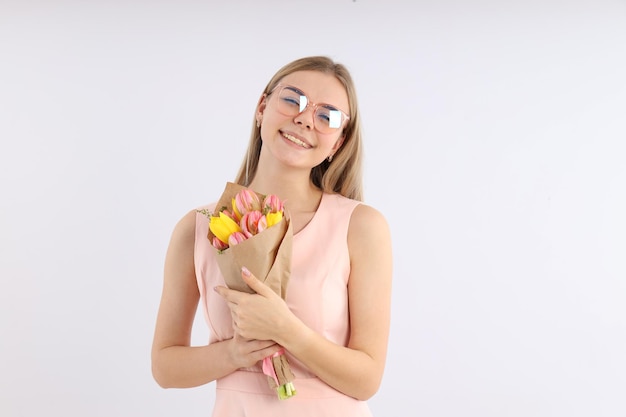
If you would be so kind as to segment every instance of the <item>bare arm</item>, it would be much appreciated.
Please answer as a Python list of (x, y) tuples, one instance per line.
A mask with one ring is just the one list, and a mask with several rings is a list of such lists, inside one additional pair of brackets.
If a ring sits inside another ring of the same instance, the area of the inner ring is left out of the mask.
[(331, 386), (347, 395), (363, 400), (368, 399), (378, 390), (385, 366), (389, 328), (392, 269), (391, 242), (387, 223), (381, 214), (368, 206), (360, 205), (354, 211), (350, 222), (348, 240), (351, 264), (351, 270), (348, 287), (350, 322), (350, 337), (347, 347), (335, 344), (309, 328), (290, 311), (282, 299), (254, 277), (241, 276), (258, 294), (246, 294), (220, 287), (216, 290), (227, 299), (235, 321), (235, 332), (243, 337), (272, 339), (287, 349), (321, 379)]
[(239, 337), (205, 346), (190, 346), (192, 326), (199, 300), (199, 293), (196, 281), (194, 264), (195, 222), (196, 215), (195, 211), (191, 211), (180, 220), (173, 232), (165, 260), (163, 290), (156, 325), (152, 349), (152, 372), (157, 383), (164, 388), (175, 387), (180, 388), (198, 386), (212, 381), (243, 367), (251, 366), (263, 358), (275, 352), (277, 348), (274, 342), (250, 340), (244, 340)]

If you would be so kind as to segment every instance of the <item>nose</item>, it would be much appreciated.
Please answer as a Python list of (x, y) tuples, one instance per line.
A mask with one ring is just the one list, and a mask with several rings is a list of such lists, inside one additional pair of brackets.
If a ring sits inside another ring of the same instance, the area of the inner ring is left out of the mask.
[(302, 126), (309, 130), (314, 128), (314, 110), (311, 106), (307, 106), (305, 109), (294, 118), (294, 121), (297, 125)]

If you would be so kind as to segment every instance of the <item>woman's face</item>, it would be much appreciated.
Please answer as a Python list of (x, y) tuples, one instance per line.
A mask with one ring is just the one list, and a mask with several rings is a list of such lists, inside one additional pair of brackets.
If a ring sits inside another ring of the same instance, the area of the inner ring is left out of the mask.
[[(322, 113), (326, 108), (333, 107), (349, 115), (349, 103), (347, 93), (340, 81), (332, 75), (316, 71), (299, 71), (285, 76), (280, 82), (280, 86), (288, 86), (288, 93), (296, 92), (296, 97), (307, 96), (309, 106), (301, 113), (294, 115), (286, 115), (285, 107), (280, 107), (278, 94), (277, 90), (262, 99), (257, 110), (257, 118), (261, 123), (261, 136), (263, 143), (263, 149), (279, 161), (291, 166), (309, 169), (319, 164), (338, 150), (343, 141), (342, 131), (347, 122), (343, 120), (339, 127), (329, 132), (320, 132), (319, 129), (328, 130), (321, 125), (325, 119)], [(331, 106), (324, 106), (316, 116), (316, 109), (315, 104), (322, 104)], [(333, 116), (340, 116), (340, 112), (334, 112)], [(284, 100), (281, 106), (285, 105)]]

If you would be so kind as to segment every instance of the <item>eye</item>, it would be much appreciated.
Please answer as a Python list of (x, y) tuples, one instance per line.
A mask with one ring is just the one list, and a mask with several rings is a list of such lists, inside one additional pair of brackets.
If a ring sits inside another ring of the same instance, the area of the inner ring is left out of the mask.
[(341, 111), (331, 106), (327, 105), (322, 106), (318, 107), (317, 115), (317, 119), (327, 125), (332, 128), (336, 128), (340, 127), (342, 120), (342, 115)]
[(280, 102), (291, 111), (296, 111), (298, 112), (302, 110), (302, 105), (306, 106), (306, 97), (299, 92), (293, 89), (288, 87), (283, 89), (280, 94)]
[(318, 110), (316, 114), (317, 119), (322, 122), (326, 125), (328, 125), (330, 120), (330, 115), (328, 109), (318, 108)]
[(281, 97), (281, 100), (286, 104), (290, 106), (299, 107), (300, 103), (298, 97), (294, 96), (284, 96), (286, 97)]

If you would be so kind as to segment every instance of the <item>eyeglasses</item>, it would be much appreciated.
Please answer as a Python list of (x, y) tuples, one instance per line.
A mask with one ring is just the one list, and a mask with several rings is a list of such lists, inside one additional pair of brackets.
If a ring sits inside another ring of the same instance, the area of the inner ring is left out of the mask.
[(341, 110), (330, 104), (318, 103), (312, 103), (304, 92), (293, 86), (278, 84), (269, 94), (276, 92), (277, 98), (277, 109), (282, 115), (294, 117), (302, 113), (309, 107), (314, 108), (314, 128), (323, 134), (327, 134), (332, 133), (341, 128), (345, 121), (349, 120), (349, 116)]

